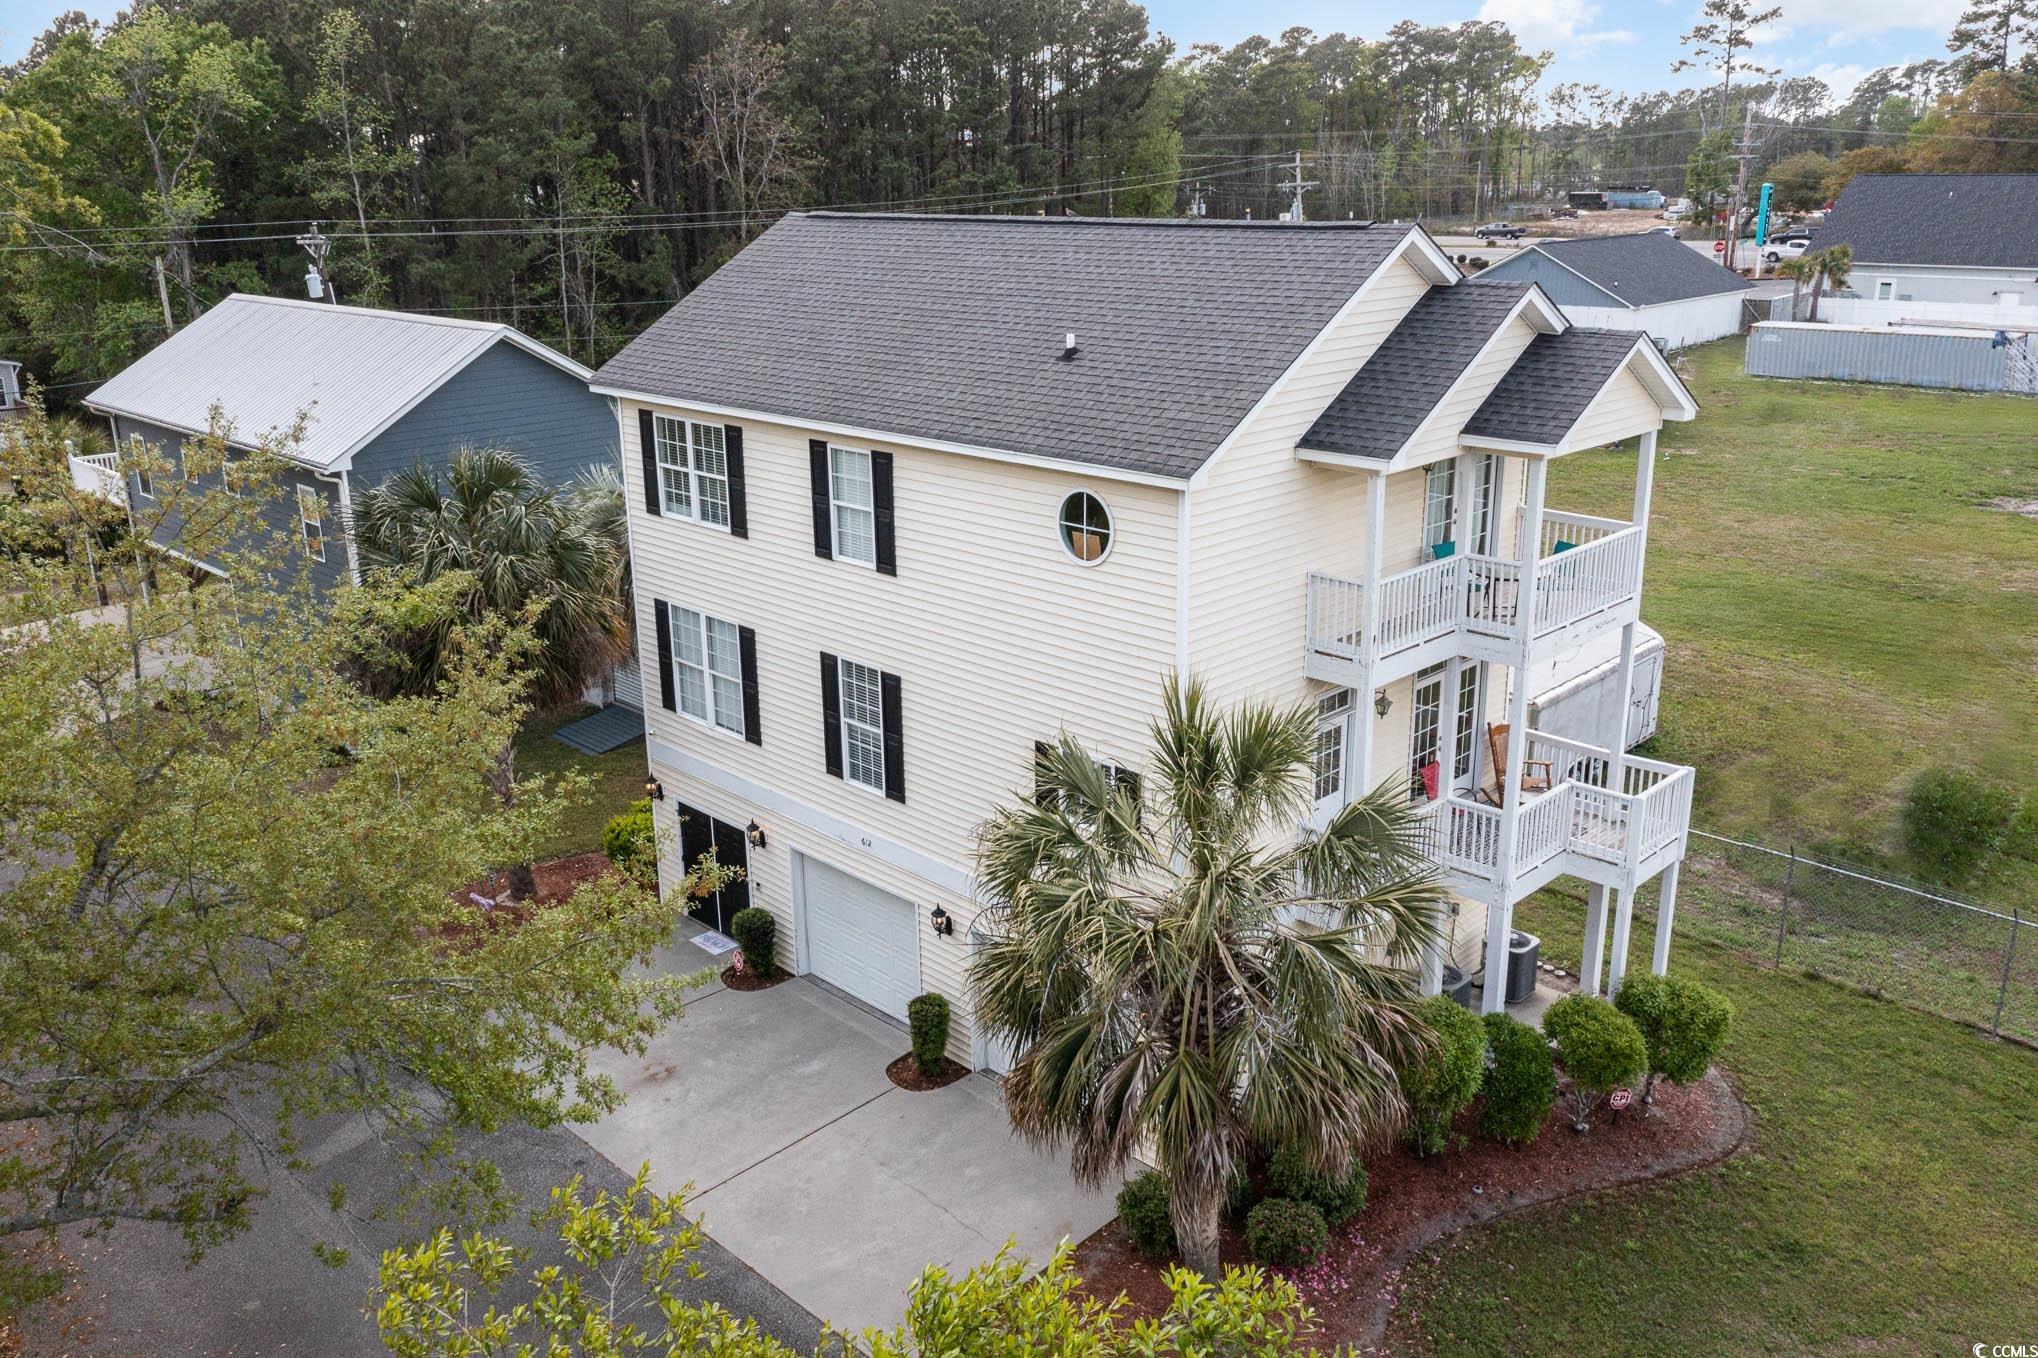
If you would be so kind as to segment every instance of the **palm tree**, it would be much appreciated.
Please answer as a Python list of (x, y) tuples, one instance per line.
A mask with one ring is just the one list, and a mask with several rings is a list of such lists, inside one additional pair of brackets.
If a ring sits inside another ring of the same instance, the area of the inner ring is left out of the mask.
[[(619, 487), (600, 485), (597, 472), (565, 496), (541, 481), (528, 465), (509, 451), (463, 449), (452, 456), (443, 477), (419, 464), (398, 473), (364, 496), (356, 517), (356, 539), (369, 566), (404, 568), (421, 584), (457, 571), (473, 578), (461, 608), (472, 619), (491, 613), (517, 618), (536, 608), (529, 695), (540, 709), (565, 706), (631, 651), (625, 585), (627, 549), (622, 536)], [(449, 629), (439, 629), (419, 643), (401, 689), (428, 689), (437, 684)]]
[(1309, 710), (1247, 706), (1219, 715), (1198, 683), (1170, 681), (1153, 732), (1152, 789), (1104, 768), (1069, 737), (1041, 751), (1034, 800), (999, 811), (980, 831), (979, 876), (990, 902), (970, 974), (976, 1013), (988, 1034), (1021, 1052), (1004, 1085), (1013, 1127), (1040, 1145), (1069, 1145), (1077, 1178), (1100, 1184), (1148, 1146), (1170, 1180), (1172, 1217), (1185, 1262), (1209, 1278), (1217, 1275), (1219, 1214), (1230, 1179), (1256, 1145), (1294, 1148), (1326, 1173), (1341, 1174), (1364, 1145), (1397, 1129), (1405, 1113), (1396, 1073), (1428, 1040), (1411, 1011), (1420, 952), (1437, 940), (1444, 894), (1426, 864), (1421, 824), (1401, 793), (1384, 788), (1343, 808), (1321, 831), (1295, 836), (1311, 805), (1314, 720)]
[(1822, 290), (1829, 287), (1836, 294), (1848, 281), (1852, 259), (1851, 245), (1839, 244), (1816, 252), (1809, 256), (1813, 263), (1813, 287), (1809, 320), (1816, 321), (1818, 317), (1818, 306)]
[(1777, 273), (1790, 279), (1793, 285), (1790, 319), (1795, 322), (1798, 318), (1798, 303), (1803, 284), (1816, 275), (1816, 257), (1811, 255), (1799, 255), (1784, 259), (1777, 264)]

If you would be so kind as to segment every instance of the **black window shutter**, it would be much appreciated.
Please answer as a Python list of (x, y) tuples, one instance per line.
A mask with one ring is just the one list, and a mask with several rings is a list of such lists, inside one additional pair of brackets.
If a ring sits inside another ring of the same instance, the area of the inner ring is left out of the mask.
[(751, 744), (761, 746), (760, 702), (755, 634), (752, 628), (743, 625), (739, 630), (739, 643), (745, 738)]
[(1036, 741), (1034, 747), (1033, 777), (1034, 781), (1033, 801), (1044, 808), (1050, 806), (1054, 799), (1047, 785), (1049, 780), (1049, 765), (1053, 747), (1048, 742)]
[(642, 463), (646, 512), (653, 516), (661, 516), (661, 492), (657, 463), (654, 418), (652, 410), (640, 408), (638, 412), (640, 433), (640, 450)]
[(670, 711), (677, 711), (670, 621), (667, 603), (654, 599), (655, 628), (659, 663), (659, 683), (662, 707)]
[(832, 560), (832, 522), (829, 455), (826, 440), (810, 439), (810, 475), (816, 556)]
[(871, 454), (875, 532), (875, 568), (879, 573), (896, 576), (893, 455), (889, 452), (873, 450)]
[(725, 451), (730, 522), (729, 526), (732, 537), (747, 538), (747, 498), (743, 454), (743, 432), (740, 426), (724, 425)]
[(1114, 779), (1116, 787), (1130, 799), (1134, 806), (1135, 818), (1139, 817), (1140, 810), (1141, 786), (1139, 773), (1129, 770), (1120, 768), (1115, 770)]
[(843, 777), (843, 762), (841, 732), (841, 716), (838, 661), (834, 655), (822, 653), (820, 657), (822, 705), (824, 728), (825, 765), (828, 775), (838, 778)]
[(904, 783), (901, 684), (898, 676), (890, 673), (881, 673), (881, 705), (883, 725), (883, 755), (886, 798), (902, 803), (906, 801)]

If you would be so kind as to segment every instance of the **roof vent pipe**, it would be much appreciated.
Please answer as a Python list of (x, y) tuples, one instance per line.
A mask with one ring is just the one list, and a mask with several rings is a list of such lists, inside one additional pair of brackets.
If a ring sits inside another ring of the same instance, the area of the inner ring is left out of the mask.
[(1061, 356), (1063, 360), (1073, 359), (1078, 353), (1077, 337), (1075, 332), (1066, 332), (1064, 338), (1064, 348)]

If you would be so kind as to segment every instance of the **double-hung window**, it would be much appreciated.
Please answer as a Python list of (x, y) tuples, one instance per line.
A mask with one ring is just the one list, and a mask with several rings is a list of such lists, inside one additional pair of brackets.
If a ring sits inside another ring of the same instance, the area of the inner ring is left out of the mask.
[(1452, 539), (1453, 532), (1455, 477), (1454, 459), (1447, 459), (1429, 465), (1426, 471), (1423, 545), (1427, 550)]
[(874, 667), (846, 659), (839, 659), (843, 773), (847, 780), (880, 792), (886, 792), (883, 709), (880, 671)]
[(1481, 668), (1477, 663), (1465, 662), (1460, 669), (1453, 749), (1453, 779), (1471, 776), (1474, 767), (1476, 734), (1482, 717)]
[(724, 426), (659, 415), (653, 421), (655, 447), (663, 513), (726, 529), (730, 524), (729, 470)]
[(1493, 538), (1493, 510), (1500, 478), (1500, 456), (1490, 453), (1476, 456), (1473, 466), (1471, 549), (1474, 554), (1486, 555), (1491, 553), (1495, 545)]
[(321, 562), (326, 560), (323, 527), (325, 504), (323, 496), (312, 487), (298, 486), (296, 493), (302, 539), (306, 550), (313, 560)]
[(1317, 724), (1313, 758), (1314, 796), (1318, 803), (1340, 800), (1345, 786), (1347, 737), (1353, 702), (1353, 690), (1342, 689), (1322, 697), (1317, 704)]
[(876, 562), (876, 520), (871, 453), (865, 451), (829, 446), (829, 489), (833, 529), (833, 552), (836, 557), (875, 566)]
[(670, 607), (676, 702), (681, 713), (741, 736), (746, 735), (740, 630), (736, 624), (676, 605)]

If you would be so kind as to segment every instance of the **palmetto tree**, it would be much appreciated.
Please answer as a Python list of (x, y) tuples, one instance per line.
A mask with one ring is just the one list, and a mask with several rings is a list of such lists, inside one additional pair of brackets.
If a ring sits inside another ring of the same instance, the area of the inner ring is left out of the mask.
[(1804, 283), (1816, 276), (1817, 269), (1816, 258), (1810, 255), (1800, 255), (1782, 260), (1777, 265), (1777, 274), (1790, 279), (1793, 285), (1790, 321), (1798, 320), (1798, 302)]
[(1852, 264), (1851, 246), (1840, 244), (1818, 251), (1808, 256), (1812, 263), (1811, 277), (1813, 284), (1809, 319), (1816, 322), (1821, 291), (1828, 289), (1836, 293), (1847, 284)]
[(1311, 807), (1312, 713), (1251, 705), (1218, 714), (1197, 682), (1169, 682), (1154, 733), (1148, 788), (1105, 769), (1070, 738), (1041, 752), (1034, 800), (998, 812), (980, 832), (979, 877), (991, 902), (970, 976), (979, 1023), (1020, 1052), (1004, 1088), (1014, 1128), (1037, 1143), (1070, 1146), (1077, 1178), (1101, 1183), (1148, 1147), (1170, 1180), (1172, 1216), (1185, 1262), (1207, 1276), (1216, 1276), (1219, 1214), (1230, 1179), (1256, 1145), (1293, 1147), (1326, 1172), (1341, 1173), (1362, 1146), (1397, 1129), (1405, 1113), (1396, 1072), (1429, 1039), (1411, 1010), (1420, 951), (1436, 939), (1444, 896), (1423, 855), (1420, 824), (1401, 792), (1384, 789), (1345, 807), (1319, 833), (1295, 834)]
[[(627, 549), (621, 535), (620, 490), (594, 472), (569, 494), (558, 493), (517, 456), (501, 449), (463, 449), (452, 456), (443, 476), (418, 464), (397, 474), (365, 495), (357, 514), (356, 535), (366, 565), (405, 568), (422, 584), (459, 571), (473, 579), (462, 608), (472, 618), (493, 612), (515, 617), (534, 609), (537, 647), (530, 663), (529, 698), (543, 709), (569, 704), (631, 650), (625, 584)], [(433, 687), (444, 660), (441, 635), (420, 638), (407, 686)]]

